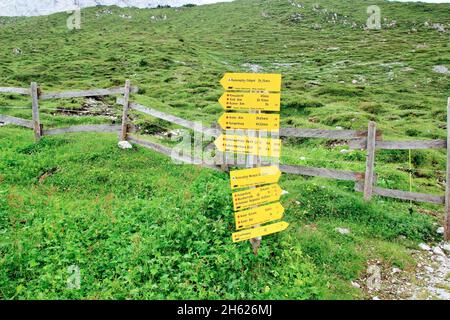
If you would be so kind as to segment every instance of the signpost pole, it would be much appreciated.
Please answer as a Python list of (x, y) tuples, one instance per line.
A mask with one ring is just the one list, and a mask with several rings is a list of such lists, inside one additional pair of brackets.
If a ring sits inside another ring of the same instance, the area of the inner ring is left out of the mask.
[(444, 229), (444, 240), (449, 242), (450, 238), (450, 184), (450, 128), (450, 98), (449, 96), (447, 107), (447, 158), (446, 177), (446, 181), (445, 204), (445, 208)]
[[(256, 237), (258, 238), (254, 238), (250, 239), (250, 242), (254, 253), (256, 256), (261, 245), (262, 237)], [(259, 154), (259, 146), (258, 148), (258, 154), (254, 156), (253, 157), (253, 167), (256, 168), (261, 167), (261, 157)], [(255, 136), (257, 139), (261, 137), (258, 130), (255, 130)], [(249, 113), (256, 113), (258, 114), (262, 112), (258, 111), (252, 111)], [(258, 225), (254, 226), (254, 228), (260, 227), (259, 223)]]

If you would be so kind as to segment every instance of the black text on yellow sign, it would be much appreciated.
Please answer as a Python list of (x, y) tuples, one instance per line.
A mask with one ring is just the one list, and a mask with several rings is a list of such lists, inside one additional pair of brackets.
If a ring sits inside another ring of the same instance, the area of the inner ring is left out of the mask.
[(269, 74), (247, 73), (226, 73), (220, 82), (225, 90), (259, 90), (266, 91), (277, 92), (281, 91), (281, 74)]
[(235, 221), (237, 230), (245, 229), (259, 224), (262, 224), (283, 218), (284, 208), (279, 202), (271, 204), (252, 209), (241, 211), (235, 213)]
[(280, 124), (280, 118), (278, 114), (258, 114), (236, 113), (225, 113), (220, 117), (219, 122), (220, 126), (225, 130), (256, 130), (275, 131), (279, 130)]
[(280, 157), (281, 147), (281, 139), (251, 137), (243, 135), (220, 135), (214, 142), (219, 151), (223, 152), (227, 152), (239, 154), (245, 154), (269, 157)]
[(231, 189), (235, 189), (254, 186), (265, 184), (270, 184), (277, 183), (281, 175), (281, 172), (277, 166), (264, 166), (266, 167), (250, 168), (252, 169), (234, 170), (230, 171), (230, 179)]
[(262, 93), (240, 92), (225, 92), (219, 100), (219, 102), (225, 110), (244, 111), (280, 111), (281, 93)]
[(232, 193), (234, 210), (237, 211), (242, 210), (272, 202), (279, 201), (282, 193), (281, 187), (277, 184), (274, 184), (265, 186), (238, 192)]
[(232, 234), (232, 238), (233, 242), (239, 242), (252, 239), (255, 238), (264, 236), (278, 232), (284, 231), (289, 225), (289, 223), (285, 222), (279, 222), (277, 223), (276, 223), (260, 227), (245, 230), (237, 232)]

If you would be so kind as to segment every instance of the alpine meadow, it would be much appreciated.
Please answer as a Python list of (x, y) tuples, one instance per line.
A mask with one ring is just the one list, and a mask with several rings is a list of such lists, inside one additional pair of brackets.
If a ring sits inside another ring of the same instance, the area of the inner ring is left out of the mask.
[[(283, 173), (279, 182), (283, 191), (284, 220), (290, 224), (285, 231), (263, 237), (257, 256), (248, 241), (232, 243), (235, 224), (229, 173), (193, 164), (177, 164), (168, 156), (134, 144), (132, 149), (119, 149), (117, 132), (101, 133), (77, 132), (44, 136), (36, 142), (33, 130), (0, 121), (0, 300), (58, 299), (209, 300), (430, 299), (450, 299), (450, 248), (443, 238), (446, 205), (390, 198), (374, 194), (370, 201), (364, 201), (363, 193), (355, 191), (355, 182)], [(73, 11), (30, 17), (0, 17), (0, 87), (28, 88), (35, 81), (43, 93), (123, 87), (127, 78), (138, 91), (131, 93), (130, 101), (211, 128), (225, 112), (218, 101), (224, 91), (219, 82), (226, 72), (282, 74), (280, 128), (368, 131), (368, 123), (373, 120), (384, 141), (447, 140), (447, 102), (450, 95), (450, 5), (372, 0), (238, 0), (222, 3), (141, 9), (100, 6), (81, 9), (80, 28), (67, 28)], [(375, 187), (441, 196), (446, 193), (447, 149), (375, 150)], [(367, 150), (349, 148), (346, 140), (296, 137), (282, 137), (281, 164), (365, 173)], [(63, 99), (39, 100), (40, 122), (45, 130), (83, 125), (121, 125), (123, 108), (114, 95)], [(193, 133), (173, 123), (130, 109), (129, 117), (139, 139), (172, 148), (178, 146), (185, 133)], [(0, 92), (0, 115), (32, 120), (32, 100), (29, 96)], [(369, 5), (380, 8), (380, 26), (368, 28)], [(76, 289), (68, 286), (74, 273), (80, 277)], [(215, 141), (204, 136), (203, 148)]]

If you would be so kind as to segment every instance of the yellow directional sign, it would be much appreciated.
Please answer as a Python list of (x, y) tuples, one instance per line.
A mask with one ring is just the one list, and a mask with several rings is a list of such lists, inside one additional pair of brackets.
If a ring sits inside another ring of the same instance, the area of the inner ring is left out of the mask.
[(216, 147), (222, 152), (228, 152), (240, 154), (247, 154), (270, 157), (280, 157), (281, 143), (281, 139), (263, 138), (251, 137), (247, 136), (231, 135), (220, 135), (215, 141)]
[(257, 90), (272, 91), (277, 92), (281, 91), (281, 74), (269, 74), (247, 73), (226, 73), (220, 82), (224, 89), (229, 90), (247, 90), (252, 89)]
[(281, 187), (277, 184), (270, 185), (247, 190), (238, 192), (232, 193), (233, 201), (234, 211), (242, 210), (261, 205), (272, 202), (279, 201), (282, 193)]
[(279, 130), (280, 124), (280, 116), (277, 114), (259, 114), (237, 113), (225, 113), (220, 117), (218, 122), (224, 130), (240, 129), (245, 130), (263, 130), (270, 131)]
[(238, 170), (230, 171), (230, 179), (231, 189), (243, 188), (244, 187), (255, 186), (263, 184), (268, 184), (277, 183), (281, 175), (281, 172), (278, 167), (274, 166), (267, 166), (265, 167), (261, 167), (249, 169)]
[(258, 111), (280, 111), (280, 107), (281, 93), (253, 93), (231, 92), (225, 92), (219, 100), (219, 102), (225, 110), (234, 110), (241, 111), (239, 110)]
[(283, 216), (284, 210), (283, 206), (279, 203), (274, 203), (257, 208), (238, 212), (235, 215), (236, 229), (238, 230), (248, 228), (255, 225), (259, 224), (263, 224), (272, 221), (281, 219)]
[(289, 225), (289, 223), (285, 222), (279, 222), (277, 223), (271, 224), (269, 225), (241, 231), (232, 234), (232, 238), (233, 242), (239, 242), (252, 239), (255, 238), (264, 236), (285, 230)]

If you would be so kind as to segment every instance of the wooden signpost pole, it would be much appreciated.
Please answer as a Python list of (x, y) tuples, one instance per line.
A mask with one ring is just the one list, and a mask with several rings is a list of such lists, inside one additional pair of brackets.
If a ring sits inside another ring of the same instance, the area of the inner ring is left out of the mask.
[(446, 181), (445, 204), (445, 212), (444, 233), (444, 240), (447, 241), (450, 239), (450, 184), (450, 129), (450, 98), (448, 98), (447, 111), (447, 158), (446, 177)]
[[(258, 238), (253, 238), (249, 240), (252, 246), (253, 252), (256, 256), (258, 253), (258, 251), (261, 245), (262, 237), (256, 237)], [(261, 157), (258, 152), (258, 155), (253, 156), (253, 167), (256, 168), (261, 167)], [(255, 130), (255, 136), (257, 139), (261, 137), (258, 130)], [(258, 113), (256, 114), (262, 113), (259, 111), (249, 112), (251, 113)], [(254, 228), (260, 227), (260, 225), (259, 224), (254, 226)]]
[(32, 82), (30, 88), (30, 93), (32, 100), (32, 115), (34, 130), (35, 136), (35, 140), (38, 141), (41, 139), (42, 133), (42, 129), (40, 121), (39, 110), (39, 96), (37, 84), (36, 82)]
[(129, 100), (131, 89), (131, 84), (130, 80), (126, 80), (125, 87), (123, 103), (123, 104), (122, 127), (120, 137), (120, 141), (125, 141), (127, 140), (128, 130), (128, 116), (129, 104)]

